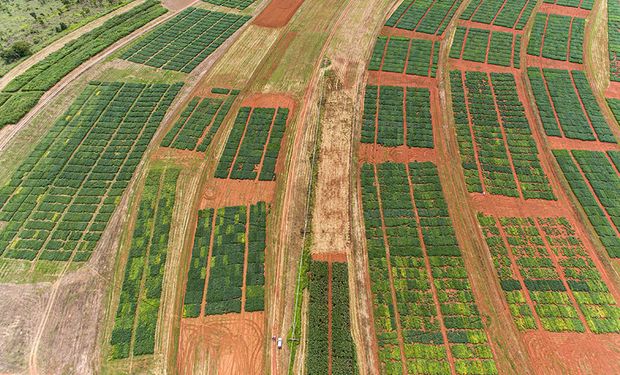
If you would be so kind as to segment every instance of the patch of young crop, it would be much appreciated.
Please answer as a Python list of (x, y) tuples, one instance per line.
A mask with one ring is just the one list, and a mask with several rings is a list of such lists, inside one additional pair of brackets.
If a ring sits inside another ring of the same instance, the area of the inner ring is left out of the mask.
[(0, 232), (0, 247), (5, 257), (30, 260), (41, 259), (60, 261), (84, 261), (88, 260), (132, 177), (133, 173), (172, 101), (183, 85), (92, 82), (54, 125), (17, 170), (6, 185), (0, 189), (0, 220), (8, 223)]
[(256, 1), (254, 0), (204, 0), (202, 1), (216, 5), (239, 9), (239, 10), (243, 10), (254, 3)]
[(519, 56), (518, 52), (512, 50), (517, 48), (518, 35), (505, 32), (491, 31), (482, 29), (470, 28), (459, 26), (456, 32), (454, 42), (451, 48), (450, 55), (451, 58), (459, 59), (508, 67), (514, 66), (518, 64)]
[(460, 19), (510, 28), (514, 28), (518, 30), (522, 30), (527, 22), (536, 4), (536, 0), (475, 0), (470, 2), (468, 6), (462, 14)]
[(384, 25), (392, 27), (434, 35), (442, 35), (456, 11), (462, 2), (461, 0), (437, 0), (430, 2), (423, 2), (412, 0), (404, 0)]
[(154, 29), (125, 52), (122, 57), (130, 61), (164, 69), (189, 73), (212, 53), (251, 18), (251, 17), (210, 11), (204, 9), (191, 7), (184, 10), (172, 19)]
[(368, 69), (372, 71), (382, 71), (396, 73), (401, 73), (426, 77), (435, 77), (439, 54), (439, 42), (420, 39), (411, 39), (403, 37), (391, 37), (379, 36), (375, 45)]
[(544, 3), (553, 4), (563, 6), (588, 10), (591, 10), (593, 6), (594, 0), (544, 0)]
[(620, 3), (613, 1), (608, 1), (607, 6), (608, 14), (608, 47), (610, 63), (610, 81), (620, 82), (620, 32), (617, 31), (620, 30)]
[(577, 63), (583, 63), (583, 43), (585, 24), (586, 19), (555, 14), (537, 13), (527, 52), (529, 55), (538, 56), (555, 60)]

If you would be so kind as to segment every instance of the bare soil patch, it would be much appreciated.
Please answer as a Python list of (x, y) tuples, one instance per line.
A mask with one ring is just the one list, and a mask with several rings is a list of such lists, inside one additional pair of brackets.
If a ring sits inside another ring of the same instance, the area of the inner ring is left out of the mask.
[(620, 99), (620, 82), (610, 82), (609, 86), (605, 92), (605, 96), (609, 98), (611, 98)]
[(547, 137), (548, 143), (551, 149), (558, 149), (581, 150), (590, 150), (603, 151), (618, 150), (618, 146), (617, 144), (594, 141), (587, 141), (572, 139), (557, 137)]
[[(287, 94), (273, 93), (259, 93), (247, 96), (242, 102), (241, 106), (260, 107), (271, 107), (275, 108), (280, 107), (284, 107), (288, 108), (291, 112), (295, 110), (296, 105), (295, 100)], [(292, 117), (293, 113), (289, 113), (289, 117)]]
[(270, 4), (257, 16), (253, 23), (258, 26), (277, 28), (285, 26), (290, 20), (305, 0), (272, 0)]
[(584, 65), (576, 63), (572, 63), (567, 61), (561, 61), (542, 57), (538, 56), (527, 55), (527, 67), (536, 67), (557, 69), (566, 70), (585, 70)]
[(220, 179), (211, 179), (206, 185), (201, 198), (200, 208), (232, 206), (254, 204), (260, 201), (272, 202), (275, 195), (276, 183), (271, 181), (263, 181)]
[(334, 262), (339, 263), (347, 263), (347, 254), (342, 252), (323, 252), (321, 253), (313, 253), (311, 256), (312, 260), (315, 261), (334, 263)]
[(574, 17), (587, 18), (591, 11), (585, 9), (581, 9), (572, 7), (557, 5), (556, 4), (542, 3), (539, 9), (539, 12), (546, 13), (557, 14)]
[(482, 23), (468, 20), (459, 20), (459, 25), (464, 27), (481, 29), (498, 32), (506, 32), (516, 34), (522, 34), (524, 30), (518, 30), (511, 28), (497, 25), (489, 24)]
[(402, 29), (392, 27), (384, 26), (381, 31), (380, 35), (385, 36), (395, 36), (411, 38), (427, 40), (438, 41), (443, 38), (440, 36)]
[(262, 357), (263, 346), (265, 339), (265, 324), (263, 312), (231, 314), (204, 317), (195, 319), (182, 319), (180, 329), (180, 340), (177, 367), (178, 373), (182, 375), (199, 373), (224, 375), (243, 374), (264, 374), (264, 369)]
[(368, 71), (368, 79), (367, 83), (371, 85), (382, 85), (405, 86), (432, 88), (436, 87), (436, 81), (434, 78), (409, 75), (399, 73), (395, 73), (379, 71)]
[(196, 2), (196, 0), (163, 0), (162, 5), (168, 9), (175, 11), (177, 11), (185, 8)]
[(406, 146), (392, 147), (386, 147), (381, 145), (361, 144), (359, 148), (359, 153), (358, 155), (360, 163), (374, 163), (376, 164), (390, 161), (394, 162), (403, 163), (418, 161), (418, 162), (435, 161), (436, 157), (436, 153), (434, 149), (418, 148), (411, 148)]
[(458, 59), (450, 59), (450, 65), (455, 68), (466, 71), (487, 72), (509, 73), (512, 74), (519, 74), (519, 70), (511, 67), (506, 67), (484, 63), (477, 62)]

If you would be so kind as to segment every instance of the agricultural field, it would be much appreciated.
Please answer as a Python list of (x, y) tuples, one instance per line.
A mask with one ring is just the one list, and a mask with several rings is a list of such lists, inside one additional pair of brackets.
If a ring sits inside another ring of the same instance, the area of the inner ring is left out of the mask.
[(182, 85), (124, 83), (120, 82), (91, 82), (24, 161), (0, 192), (0, 220), (6, 222), (0, 232), (0, 246), (2, 257), (28, 260), (81, 261), (88, 260), (116, 207), (146, 149), (166, 112)]
[(608, 17), (608, 48), (610, 63), (610, 80), (614, 82), (620, 82), (620, 3), (613, 1), (607, 1)]
[(149, 0), (144, 3), (130, 10), (107, 21), (101, 26), (68, 43), (60, 49), (34, 65), (8, 83), (0, 93), (0, 129), (8, 124), (15, 124), (34, 107), (45, 92), (51, 88), (70, 72), (115, 42), (148, 23), (148, 22), (167, 12), (157, 0)]
[(592, 9), (594, 2), (594, 0), (544, 0), (543, 2), (546, 4), (553, 4), (561, 6), (590, 10)]
[(486, 332), (476, 305), (444, 197), (435, 165), (428, 163), (386, 163), (377, 165), (365, 164), (361, 167), (362, 202), (374, 312), (374, 323), (379, 352), (381, 373), (400, 373), (406, 369), (408, 373), (460, 373), (496, 374), (497, 370)]
[(554, 60), (583, 64), (583, 47), (585, 23), (585, 19), (581, 18), (547, 13), (537, 13), (527, 51), (529, 55), (542, 57)]
[(479, 215), (478, 219), (483, 230), (503, 291), (516, 325), (521, 330), (541, 329), (552, 332), (583, 332), (587, 330), (596, 333), (620, 333), (620, 309), (588, 252), (567, 219), (561, 217), (535, 218), (498, 217)]
[(618, 143), (609, 126), (594, 95), (584, 72), (576, 70), (571, 71), (551, 69), (528, 68), (528, 76), (533, 90), (537, 108), (546, 134), (550, 136), (563, 137), (587, 141), (597, 141), (611, 143)]
[(386, 22), (385, 26), (434, 35), (442, 35), (459, 6), (463, 2), (459, 0), (441, 0), (420, 2), (415, 0), (404, 0)]
[(355, 348), (351, 334), (350, 321), (348, 271), (346, 263), (313, 261), (310, 266), (309, 273), (309, 291), (308, 336), (307, 340), (308, 352), (306, 359), (307, 374), (323, 374), (344, 375), (357, 373)]
[(511, 197), (521, 197), (527, 199), (541, 199), (552, 200), (556, 199), (538, 158), (538, 151), (532, 135), (529, 123), (517, 93), (515, 80), (513, 74), (452, 71), (450, 75), (452, 88), (452, 101), (460, 153), (468, 190), (472, 192), (484, 192)]
[(260, 311), (264, 310), (264, 287), (265, 279), (264, 272), (267, 206), (263, 201), (255, 205), (213, 208), (199, 211), (197, 224), (188, 272), (183, 310), (183, 318), (195, 318), (208, 315)]
[(421, 39), (411, 39), (403, 37), (393, 37), (379, 36), (375, 45), (368, 69), (371, 71), (380, 71), (435, 78), (437, 69), (437, 65), (439, 58), (439, 42)]
[(450, 53), (451, 58), (508, 67), (520, 68), (520, 53), (521, 35), (512, 33), (472, 28), (467, 28), (459, 26), (457, 29)]
[(249, 16), (245, 16), (209, 11), (204, 9), (191, 7), (184, 10), (172, 19), (159, 26), (129, 48), (121, 57), (130, 61), (158, 68), (189, 73), (208, 57), (231, 36), (249, 20)]
[(405, 145), (409, 147), (434, 148), (431, 109), (431, 94), (429, 89), (424, 88), (368, 85), (366, 88), (361, 140), (363, 143), (378, 144), (390, 147)]
[(129, 253), (125, 270), (113, 329), (110, 341), (112, 359), (118, 359), (151, 354), (155, 352), (156, 333), (160, 308), (160, 301), (165, 270), (167, 253), (169, 252), (169, 237), (175, 198), (176, 187), (180, 169), (174, 167), (150, 169), (145, 181), (134, 226)]
[(284, 107), (275, 108), (253, 107), (242, 107), (239, 111), (214, 176), (223, 179), (228, 178), (232, 179), (270, 181), (274, 181), (276, 177), (275, 169), (283, 137), (289, 117), (289, 109)]
[(504, 27), (518, 30), (522, 30), (529, 19), (536, 4), (536, 0), (475, 0), (470, 2), (465, 11), (461, 14), (460, 19), (484, 24)]
[(202, 0), (204, 1), (211, 4), (223, 6), (231, 8), (235, 8), (240, 10), (244, 10), (245, 9), (254, 3), (257, 0)]
[(212, 94), (222, 95), (225, 97), (204, 97), (206, 98), (195, 97), (190, 101), (181, 114), (179, 118), (165, 136), (161, 144), (164, 147), (169, 147), (178, 149), (205, 152), (230, 109), (233, 103), (239, 94), (239, 90), (232, 90), (228, 89), (214, 88)]
[(607, 153), (595, 151), (576, 150), (571, 152), (566, 150), (555, 150), (554, 154), (560, 167), (574, 194), (577, 198), (608, 253), (611, 258), (620, 258), (620, 203), (617, 198), (620, 187), (620, 151), (611, 151)]

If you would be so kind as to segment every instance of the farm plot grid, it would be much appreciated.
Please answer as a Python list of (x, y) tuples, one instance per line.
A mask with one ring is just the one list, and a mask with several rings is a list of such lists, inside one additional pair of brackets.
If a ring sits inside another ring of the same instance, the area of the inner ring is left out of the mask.
[(163, 281), (176, 189), (176, 185), (180, 169), (171, 167), (152, 169), (148, 173), (140, 201), (123, 280), (119, 303), (110, 342), (112, 358), (118, 359), (150, 354), (154, 353)]
[(215, 177), (224, 179), (229, 178), (247, 180), (274, 181), (276, 177), (275, 169), (283, 137), (289, 117), (289, 109), (284, 107), (274, 108), (252, 107), (242, 107), (239, 111), (236, 119), (215, 173)]
[(218, 5), (231, 8), (235, 8), (240, 10), (244, 10), (255, 2), (255, 0), (202, 0), (204, 1), (211, 4)]
[(522, 30), (528, 21), (533, 10), (536, 5), (537, 0), (472, 0), (459, 19), (485, 24), (504, 27), (518, 30)]
[(547, 13), (537, 13), (528, 46), (527, 51), (529, 55), (542, 57), (550, 59), (575, 63), (583, 64), (583, 46), (585, 23), (585, 19), (581, 18)]
[(363, 164), (361, 168), (361, 185), (370, 278), (374, 309), (374, 324), (379, 350), (381, 373), (403, 373), (430, 374), (460, 373), (497, 374), (492, 351), (471, 288), (441, 187), (437, 170), (434, 164), (427, 162), (410, 164), (386, 163), (377, 165)]
[(7, 222), (0, 232), (0, 250), (4, 257), (30, 260), (39, 259), (62, 261), (84, 261), (88, 260), (130, 181), (137, 166), (166, 112), (182, 85), (148, 84), (113, 82), (91, 82), (24, 161), (5, 186), (0, 189), (0, 221)]
[(255, 205), (224, 207), (216, 209), (207, 209), (199, 211), (197, 225), (188, 273), (183, 311), (183, 318), (195, 318), (208, 315), (260, 311), (264, 311), (264, 263), (265, 255), (267, 206), (263, 201)]
[(518, 96), (514, 75), (505, 73), (494, 73), (451, 71), (452, 102), (460, 153), (468, 190), (472, 192), (485, 192), (512, 197), (521, 197), (527, 199), (537, 199), (556, 200), (538, 157), (538, 152), (523, 105)]
[(607, 1), (608, 13), (608, 47), (610, 63), (610, 80), (613, 82), (620, 82), (620, 3), (616, 1)]
[(547, 4), (552, 4), (556, 5), (569, 7), (583, 9), (587, 10), (591, 10), (593, 6), (594, 0), (544, 0), (543, 2)]
[(357, 368), (355, 348), (351, 333), (349, 303), (348, 270), (346, 263), (324, 262), (313, 261), (310, 266), (308, 286), (309, 290), (308, 329), (306, 367), (308, 374), (316, 374), (341, 375), (358, 373)]
[(404, 0), (397, 9), (386, 22), (385, 26), (434, 35), (442, 35), (456, 11), (461, 4), (463, 0)]
[(364, 143), (377, 144), (390, 147), (405, 145), (409, 147), (434, 148), (430, 98), (431, 94), (429, 89), (423, 88), (388, 86), (376, 86), (370, 85), (366, 87), (361, 141)]
[(161, 144), (164, 147), (169, 147), (178, 149), (205, 152), (229, 111), (233, 103), (239, 94), (239, 90), (233, 90), (218, 88), (214, 88), (211, 93), (225, 95), (225, 98), (213, 97), (207, 97), (205, 98), (195, 97), (190, 101), (181, 114), (179, 118), (165, 136)]
[(590, 331), (596, 333), (620, 333), (620, 309), (593, 261), (567, 219), (561, 217), (541, 218), (527, 218), (499, 217), (479, 215), (478, 219), (485, 235), (504, 294), (517, 327), (521, 330), (540, 329), (553, 332), (573, 331), (578, 332)]
[(86, 61), (114, 43), (166, 12), (159, 1), (149, 0), (122, 14), (114, 17), (95, 29), (68, 43), (28, 69), (7, 84), (0, 94), (0, 128), (10, 124), (15, 124), (33, 108), (46, 91), (50, 89), (69, 73)]
[(549, 136), (562, 137), (587, 141), (597, 141), (611, 143), (616, 143), (616, 139), (609, 126), (594, 95), (584, 72), (576, 70), (571, 71), (554, 69), (528, 68), (528, 75), (535, 99), (536, 104), (545, 132)]
[(195, 68), (250, 19), (250, 17), (211, 11), (191, 7), (180, 12), (177, 16), (156, 28), (135, 44), (122, 55), (123, 58), (133, 62), (144, 64), (158, 68), (189, 73)]
[(440, 42), (414, 38), (379, 36), (375, 45), (368, 69), (372, 71), (380, 71), (435, 78), (439, 56)]
[(520, 68), (520, 53), (521, 35), (519, 34), (473, 28), (469, 28), (458, 26), (450, 52), (450, 58), (458, 59), (507, 67)]
[(575, 150), (571, 152), (566, 150), (557, 150), (553, 153), (571, 188), (584, 210), (610, 257), (620, 259), (620, 194), (620, 151), (611, 151), (607, 153), (594, 151)]

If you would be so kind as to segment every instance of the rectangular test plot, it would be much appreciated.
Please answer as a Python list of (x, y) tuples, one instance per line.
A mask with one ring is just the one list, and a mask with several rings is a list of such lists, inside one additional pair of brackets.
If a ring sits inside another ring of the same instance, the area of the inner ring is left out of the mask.
[(538, 56), (555, 60), (572, 62), (573, 63), (583, 63), (583, 45), (585, 25), (585, 19), (581, 18), (554, 14), (542, 13), (537, 13), (531, 35), (527, 51), (528, 55)]
[(522, 30), (525, 26), (536, 4), (537, 0), (476, 0), (471, 1), (459, 19), (487, 24)]
[(458, 59), (507, 67), (519, 68), (519, 55), (521, 35), (511, 33), (472, 28), (467, 28), (459, 26), (457, 29), (450, 53), (451, 58)]
[(404, 0), (386, 22), (386, 26), (391, 27), (434, 35), (442, 35), (456, 11), (461, 4), (463, 0), (442, 0), (428, 1)]
[(421, 39), (412, 39), (401, 37), (391, 37), (379, 36), (375, 45), (368, 69), (372, 71), (380, 71), (427, 77), (435, 77), (438, 63), (440, 45), (439, 41), (432, 41)]

